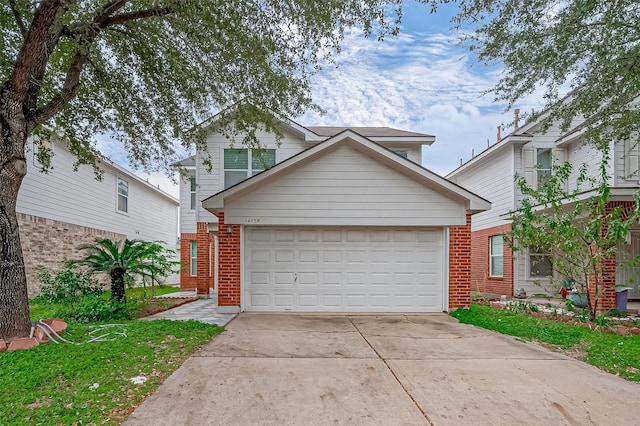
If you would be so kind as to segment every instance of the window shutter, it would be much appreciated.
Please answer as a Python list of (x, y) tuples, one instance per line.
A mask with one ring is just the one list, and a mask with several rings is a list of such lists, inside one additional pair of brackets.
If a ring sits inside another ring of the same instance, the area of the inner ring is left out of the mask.
[(640, 178), (640, 140), (631, 140), (627, 139), (629, 140), (625, 140), (625, 151), (624, 155), (625, 165), (624, 170), (625, 174), (624, 179), (627, 180), (636, 180)]
[[(562, 166), (567, 160), (567, 152), (566, 148), (553, 148), (552, 154), (553, 156), (553, 166)], [(563, 188), (566, 192), (568, 189), (568, 183), (569, 182), (565, 181), (563, 187)]]
[(536, 175), (536, 171), (535, 167), (536, 163), (536, 153), (535, 148), (527, 146), (523, 146), (522, 151), (523, 175), (528, 185), (533, 188), (537, 188)]

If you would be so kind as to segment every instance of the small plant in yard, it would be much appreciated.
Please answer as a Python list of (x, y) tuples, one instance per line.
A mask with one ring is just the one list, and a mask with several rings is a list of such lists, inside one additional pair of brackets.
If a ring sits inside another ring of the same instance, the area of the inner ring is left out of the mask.
[[(195, 321), (180, 321), (157, 320), (125, 322), (116, 329), (125, 335), (113, 333), (109, 341), (87, 343), (92, 326), (71, 322), (65, 337), (81, 344), (46, 344), (29, 350), (0, 354), (0, 388), (4, 389), (0, 394), (0, 425), (75, 424), (118, 425), (188, 357), (223, 329), (219, 327)], [(143, 384), (134, 384), (131, 379), (139, 376), (147, 378)]]
[(101, 295), (104, 291), (103, 286), (88, 273), (81, 271), (72, 263), (67, 262), (61, 270), (54, 272), (44, 268), (40, 270), (37, 277), (41, 284), (41, 292), (40, 299), (46, 302), (56, 304), (67, 304), (72, 312), (74, 312), (79, 302), (84, 298)]
[(526, 340), (539, 342), (554, 350), (561, 351), (572, 356), (578, 354), (578, 359), (631, 381), (640, 382), (640, 335), (621, 336), (608, 331), (599, 331), (584, 327), (576, 326), (556, 321), (552, 319), (538, 318), (515, 311), (493, 309), (483, 305), (472, 304), (470, 309), (459, 309), (450, 314), (463, 323), (471, 324)]

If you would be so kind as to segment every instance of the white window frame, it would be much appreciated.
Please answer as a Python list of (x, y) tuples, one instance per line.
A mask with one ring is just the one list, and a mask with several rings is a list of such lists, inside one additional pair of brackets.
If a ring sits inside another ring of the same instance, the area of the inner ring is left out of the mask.
[(400, 150), (394, 150), (393, 152), (398, 155), (406, 159), (408, 159), (408, 154), (409, 154), (408, 150), (404, 149)]
[(196, 194), (197, 186), (196, 177), (194, 176), (190, 176), (189, 178), (190, 192), (190, 210), (195, 210), (196, 208), (197, 195)]
[[(130, 192), (129, 181), (123, 178), (118, 176), (116, 180), (116, 212), (124, 214), (128, 214), (128, 206), (129, 196)], [(120, 182), (124, 182), (126, 185), (126, 194), (120, 192)], [(125, 201), (125, 210), (120, 209), (120, 200), (121, 196)]]
[(197, 242), (196, 240), (192, 240), (190, 241), (189, 250), (190, 257), (189, 270), (190, 276), (197, 276)]
[[(536, 148), (536, 187), (541, 188), (550, 178), (552, 173), (553, 155), (553, 148)], [(548, 168), (543, 168), (539, 161), (540, 159), (540, 155), (542, 151), (548, 152), (549, 158), (549, 163)], [(542, 180), (543, 176), (547, 179)], [(546, 172), (544, 174), (541, 172)]]
[[(231, 185), (227, 185), (225, 173), (229, 171), (229, 172), (234, 171), (238, 172), (242, 171), (246, 171), (246, 175), (245, 179), (250, 177), (257, 173), (258, 173), (263, 171), (267, 169), (253, 169), (253, 159), (254, 151), (273, 151), (274, 155), (274, 163), (273, 165), (277, 164), (277, 150), (272, 148), (257, 149), (239, 148), (224, 148), (222, 154), (222, 172), (223, 188), (226, 189)], [(224, 160), (226, 151), (235, 149), (236, 150), (247, 150), (247, 169), (229, 169), (225, 167)]]
[[(502, 235), (495, 235), (489, 237), (489, 277), (504, 277), (504, 239)], [(493, 253), (493, 242), (494, 238), (500, 238), (501, 244), (500, 243), (501, 251), (499, 255)], [(493, 267), (494, 264), (493, 259), (501, 259), (500, 263), (501, 265), (501, 270), (500, 274), (496, 274)]]

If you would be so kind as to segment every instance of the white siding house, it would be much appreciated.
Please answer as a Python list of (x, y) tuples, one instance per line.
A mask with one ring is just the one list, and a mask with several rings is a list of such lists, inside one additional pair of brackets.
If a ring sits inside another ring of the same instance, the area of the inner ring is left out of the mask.
[[(29, 294), (33, 296), (38, 293), (39, 284), (35, 278), (40, 267), (58, 269), (62, 261), (78, 257), (77, 246), (83, 243), (90, 243), (96, 238), (156, 240), (165, 242), (168, 248), (176, 251), (179, 201), (163, 191), (113, 163), (106, 161), (99, 164), (104, 173), (101, 180), (97, 180), (92, 167), (80, 166), (76, 172), (73, 166), (75, 159), (62, 142), (51, 143), (53, 155), (51, 162), (52, 168), (48, 173), (41, 172), (31, 146), (27, 153), (28, 171), (18, 194), (17, 207), (21, 238), (27, 271)], [(179, 277), (175, 276), (168, 281), (176, 282)]]
[[(368, 127), (304, 127), (289, 121), (280, 125), (284, 137), (280, 140), (265, 132), (258, 134), (262, 150), (253, 151), (234, 146), (221, 135), (212, 132), (207, 139), (208, 154), (201, 152), (179, 163), (189, 174), (181, 186), (183, 192), (190, 191), (190, 178), (195, 176), (197, 205), (188, 213), (183, 203), (181, 225), (181, 250), (184, 267), (181, 277), (181, 287), (205, 294), (216, 288), (220, 309), (267, 311), (426, 311), (437, 312), (469, 304), (468, 280), (458, 273), (450, 274), (449, 263), (465, 269), (464, 247), (468, 247), (468, 216), (490, 208), (486, 201), (419, 166), (423, 146), (433, 144), (434, 136), (388, 128)], [(211, 170), (203, 164), (206, 158), (211, 160)]]
[[(510, 230), (508, 217), (510, 212), (518, 208), (523, 196), (517, 187), (514, 178), (516, 174), (524, 177), (530, 185), (535, 187), (539, 179), (544, 179), (545, 174), (551, 173), (551, 166), (569, 161), (574, 168), (566, 186), (569, 191), (576, 188), (579, 168), (585, 166), (589, 176), (599, 177), (602, 152), (584, 143), (583, 132), (580, 127), (583, 121), (576, 118), (567, 131), (562, 132), (558, 126), (553, 126), (543, 132), (539, 122), (531, 122), (515, 130), (492, 146), (447, 175), (448, 179), (466, 187), (492, 202), (492, 210), (474, 215), (472, 222), (472, 290), (483, 292), (512, 295), (515, 289), (524, 288), (528, 294), (545, 293), (545, 283), (549, 281), (548, 269), (536, 270), (535, 261), (537, 254), (523, 250), (514, 255), (505, 242), (499, 255), (503, 263), (498, 275), (491, 272), (492, 252), (491, 242)], [(606, 168), (612, 192), (611, 202), (635, 203), (633, 190), (638, 188), (638, 173), (640, 153), (637, 144), (621, 141), (611, 141), (609, 149), (611, 160)], [(618, 281), (628, 278), (629, 273), (617, 268)], [(587, 192), (593, 188), (582, 186), (581, 190)], [(640, 296), (639, 292), (631, 294)]]

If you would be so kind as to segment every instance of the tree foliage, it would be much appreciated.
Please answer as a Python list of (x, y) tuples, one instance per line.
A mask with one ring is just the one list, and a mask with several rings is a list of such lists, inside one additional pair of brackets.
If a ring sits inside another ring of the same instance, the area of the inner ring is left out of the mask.
[(27, 286), (16, 212), (17, 196), (28, 167), (26, 159), (27, 139), (34, 135), (43, 169), (47, 169), (51, 153), (43, 142), (52, 137), (65, 141), (79, 164), (95, 164), (102, 157), (96, 146), (96, 134), (109, 134), (122, 143), (132, 164), (147, 170), (172, 164), (179, 157), (179, 144), (205, 147), (203, 121), (226, 106), (237, 105), (232, 114), (223, 114), (215, 123), (216, 129), (232, 137), (243, 134), (242, 142), (249, 145), (259, 144), (254, 132), (259, 128), (279, 134), (273, 117), (296, 117), (308, 108), (315, 108), (310, 96), (309, 77), (330, 61), (338, 49), (346, 28), (360, 27), (366, 35), (380, 38), (397, 32), (402, 6), (400, 0), (79, 0), (5, 0), (0, 3), (0, 225), (0, 337), (7, 339), (29, 335), (30, 326)]
[[(573, 118), (582, 116), (587, 119), (584, 127), (590, 142), (602, 148), (612, 139), (625, 140), (640, 129), (640, 110), (637, 102), (632, 102), (640, 93), (640, 3), (635, 0), (458, 0), (460, 11), (454, 20), (458, 28), (465, 31), (464, 41), (483, 63), (498, 63), (505, 67), (500, 80), (492, 90), (497, 101), (506, 102), (510, 107), (527, 95), (542, 87), (545, 91), (546, 105), (542, 122), (547, 126), (556, 121), (568, 127)], [(570, 89), (572, 95), (563, 99)]]
[(637, 203), (630, 212), (619, 205), (609, 210), (606, 205), (610, 198), (609, 177), (607, 173), (608, 156), (605, 154), (600, 165), (600, 174), (596, 177), (590, 175), (585, 164), (577, 170), (575, 187), (567, 192), (565, 188), (573, 170), (572, 163), (553, 166), (553, 173), (547, 182), (538, 189), (532, 188), (522, 176), (516, 176), (516, 184), (524, 196), (520, 207), (511, 214), (511, 230), (508, 236), (509, 243), (515, 252), (535, 247), (540, 252), (550, 254), (552, 267), (555, 273), (551, 280), (557, 290), (568, 278), (577, 290), (587, 292), (591, 320), (595, 318), (599, 300), (605, 292), (604, 276), (607, 272), (605, 259), (616, 258), (619, 243), (623, 242), (640, 217), (640, 208)]
[[(149, 167), (169, 164), (177, 159), (175, 142), (191, 143), (198, 135), (189, 131), (217, 110), (247, 100), (285, 117), (298, 116), (311, 105), (308, 78), (337, 51), (345, 28), (361, 26), (367, 34), (385, 35), (396, 30), (399, 14), (387, 6), (400, 3), (392, 0), (339, 1), (249, 0), (203, 1), (196, 0), (126, 1), (13, 0), (0, 3), (0, 82), (4, 90), (21, 91), (28, 134), (57, 132), (65, 138), (80, 163), (92, 164), (100, 155), (95, 146), (95, 134), (111, 134), (124, 145), (133, 163)], [(239, 130), (252, 130), (257, 120), (272, 123), (265, 111), (242, 106), (231, 119), (238, 120)]]

